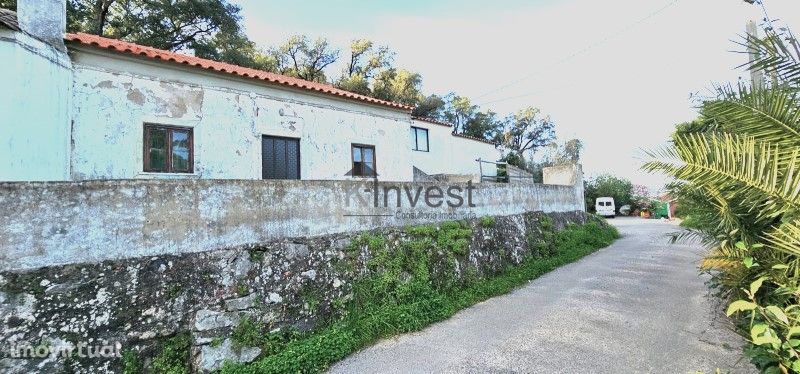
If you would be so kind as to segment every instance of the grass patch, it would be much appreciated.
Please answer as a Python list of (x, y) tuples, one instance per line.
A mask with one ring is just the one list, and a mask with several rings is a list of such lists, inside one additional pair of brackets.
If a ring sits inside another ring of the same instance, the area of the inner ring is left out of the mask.
[(529, 257), (519, 265), (510, 267), (495, 277), (482, 279), (473, 275), (461, 283), (435, 281), (431, 265), (437, 261), (452, 261), (449, 257), (437, 258), (431, 254), (450, 248), (450, 243), (466, 234), (464, 225), (460, 223), (443, 224), (440, 228), (425, 226), (406, 230), (416, 239), (402, 244), (401, 251), (389, 252), (385, 238), (379, 236), (363, 235), (354, 246), (368, 246), (371, 256), (369, 264), (370, 274), (354, 283), (354, 298), (348, 303), (346, 316), (315, 332), (290, 341), (279, 349), (251, 364), (225, 364), (222, 373), (254, 373), (321, 372), (335, 362), (381, 338), (419, 330), (433, 323), (449, 318), (458, 311), (476, 303), (507, 292), (558, 267), (575, 261), (609, 244), (619, 236), (615, 228), (592, 221), (584, 226), (572, 226), (552, 235), (553, 255), (546, 258)]
[(484, 216), (480, 218), (480, 225), (484, 228), (491, 228), (495, 226), (496, 224), (496, 220), (494, 216)]

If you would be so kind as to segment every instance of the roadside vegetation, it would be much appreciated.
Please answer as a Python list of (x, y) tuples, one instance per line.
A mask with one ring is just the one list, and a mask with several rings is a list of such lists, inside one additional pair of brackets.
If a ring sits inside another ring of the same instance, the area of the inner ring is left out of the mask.
[(630, 215), (645, 210), (654, 211), (658, 201), (651, 194), (647, 187), (640, 185), (635, 185), (625, 178), (609, 174), (603, 174), (591, 179), (584, 181), (584, 193), (587, 212), (595, 212), (595, 202), (598, 197), (612, 197), (619, 213), (625, 215), (618, 210), (624, 206), (628, 206)]
[[(465, 255), (467, 240), (472, 234), (468, 226), (460, 222), (445, 223), (440, 226), (423, 226), (408, 228), (407, 233), (412, 239), (402, 244), (402, 250), (389, 253), (387, 238), (376, 234), (365, 234), (352, 245), (352, 252), (364, 247), (368, 249), (367, 273), (354, 283), (352, 299), (338, 305), (341, 311), (325, 325), (310, 333), (266, 333), (252, 334), (240, 332), (247, 344), (261, 345), (268, 354), (251, 364), (225, 364), (222, 373), (254, 373), (321, 372), (333, 363), (382, 338), (419, 330), (433, 323), (449, 318), (457, 312), (476, 303), (507, 292), (562, 265), (575, 261), (611, 243), (619, 235), (614, 228), (595, 218), (583, 226), (571, 226), (559, 232), (553, 231), (553, 225), (546, 216), (540, 223), (544, 232), (541, 240), (529, 240), (530, 256), (517, 266), (510, 266), (495, 276), (482, 278), (470, 272), (457, 279), (455, 271), (435, 274), (433, 263), (439, 261), (455, 264), (455, 257)], [(494, 220), (485, 219), (480, 222), (483, 227), (494, 227)]]
[(748, 37), (739, 43), (744, 52), (755, 52), (754, 61), (747, 65), (751, 71), (762, 72), (767, 78), (763, 84), (724, 85), (716, 88), (716, 96), (702, 100), (699, 120), (678, 125), (669, 147), (650, 152), (653, 159), (643, 167), (647, 170), (667, 173), (678, 181), (669, 187), (679, 199), (681, 214), (687, 214), (684, 223), (690, 230), (679, 236), (700, 238), (712, 248), (702, 264), (702, 270), (712, 273), (712, 286), (730, 303), (727, 312), (748, 342), (745, 354), (764, 373), (800, 373), (800, 299), (800, 153), (800, 45), (788, 30), (775, 28), (767, 21), (765, 38)]

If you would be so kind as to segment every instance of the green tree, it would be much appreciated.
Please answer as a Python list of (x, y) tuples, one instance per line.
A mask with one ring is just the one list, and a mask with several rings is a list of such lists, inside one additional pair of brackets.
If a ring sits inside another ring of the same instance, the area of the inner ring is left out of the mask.
[(327, 39), (323, 38), (318, 38), (312, 42), (307, 36), (301, 35), (291, 36), (286, 42), (272, 49), (268, 52), (274, 61), (277, 72), (284, 75), (295, 77), (310, 81), (326, 83), (327, 79), (324, 69), (337, 61), (340, 51), (330, 45)]
[(381, 72), (376, 78), (374, 85), (374, 89), (373, 96), (379, 99), (396, 102), (412, 106), (414, 106), (422, 100), (421, 88), (422, 78), (420, 74), (411, 72), (403, 69), (391, 68)]
[(14, 11), (16, 11), (16, 0), (0, 0), (0, 8), (7, 9)]
[(435, 119), (442, 119), (443, 113), (446, 103), (440, 96), (433, 94), (422, 99), (415, 108), (412, 113), (413, 116), (417, 117)]
[(538, 149), (553, 142), (555, 138), (555, 126), (549, 117), (542, 117), (539, 109), (532, 107), (528, 107), (509, 117), (505, 120), (504, 127), (500, 136), (503, 145), (513, 153), (515, 154), (517, 159), (524, 160), (526, 152), (534, 152)]
[(594, 211), (595, 202), (598, 197), (610, 197), (614, 198), (616, 207), (618, 208), (624, 205), (629, 205), (632, 203), (633, 191), (633, 185), (629, 180), (608, 174), (603, 174), (593, 179), (586, 181), (584, 187), (587, 210)]
[(394, 53), (387, 47), (383, 46), (375, 46), (373, 42), (365, 39), (358, 39), (351, 42), (350, 50), (350, 60), (344, 70), (342, 75), (336, 83), (336, 86), (348, 91), (365, 95), (373, 95), (372, 88), (373, 82), (377, 75), (391, 68), (394, 57)]
[(223, 0), (187, 0), (183, 1), (161, 0), (67, 0), (67, 29), (71, 32), (83, 32), (133, 42), (139, 44), (173, 51), (192, 50), (196, 56), (237, 65), (271, 71), (277, 70), (276, 63), (257, 49), (256, 45), (243, 33), (240, 24), (240, 8)]
[(464, 126), (463, 130), (463, 134), (470, 136), (491, 140), (499, 140), (499, 132), (503, 124), (497, 119), (497, 114), (489, 110), (475, 113), (473, 117), (468, 120)]
[(210, 43), (216, 33), (227, 33), (235, 35), (240, 32), (240, 8), (223, 0), (189, 0), (181, 1), (159, 0), (68, 0), (68, 30), (79, 31), (118, 39), (122, 39), (157, 48), (175, 51), (194, 48)]
[(559, 163), (578, 163), (580, 160), (582, 151), (584, 146), (582, 141), (578, 139), (571, 139), (566, 141), (561, 148), (560, 154), (560, 158)]
[(464, 130), (470, 120), (479, 112), (479, 108), (477, 105), (473, 105), (468, 97), (461, 96), (451, 93), (445, 97), (445, 106), (442, 112), (442, 119), (453, 125), (453, 133), (464, 133)]
[(229, 33), (217, 33), (209, 42), (194, 46), (194, 54), (198, 57), (225, 62), (237, 65), (261, 70), (274, 72), (277, 71), (277, 62), (273, 56), (266, 54), (259, 50), (255, 43), (250, 40), (242, 33), (233, 34)]

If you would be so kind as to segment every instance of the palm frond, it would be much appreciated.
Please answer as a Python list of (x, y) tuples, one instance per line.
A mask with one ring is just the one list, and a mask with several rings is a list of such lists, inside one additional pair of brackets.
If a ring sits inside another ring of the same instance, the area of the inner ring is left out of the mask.
[(741, 266), (742, 260), (741, 255), (734, 255), (723, 253), (721, 249), (718, 247), (713, 249), (702, 259), (700, 266), (700, 270), (704, 271), (713, 270), (730, 270)]
[(710, 134), (685, 134), (677, 135), (673, 145), (648, 154), (659, 159), (645, 164), (642, 169), (649, 171), (660, 171), (674, 177), (725, 195), (722, 200), (727, 201), (739, 200), (745, 204), (753, 204), (751, 209), (758, 210), (759, 217), (772, 218), (791, 211), (800, 211), (800, 147), (788, 150), (763, 141), (758, 141), (752, 137), (723, 133)]
[(684, 230), (672, 232), (667, 234), (670, 244), (680, 243), (684, 243), (688, 244), (698, 242), (706, 246), (710, 246), (716, 242), (716, 238), (706, 233), (699, 230), (691, 229), (684, 229)]
[(735, 87), (718, 87), (719, 100), (706, 101), (701, 108), (703, 115), (713, 119), (716, 125), (717, 130), (737, 134), (746, 134), (757, 140), (761, 140), (785, 147), (795, 147), (800, 146), (800, 107), (798, 107), (798, 93), (780, 89), (769, 89), (751, 90), (743, 85)]
[(762, 39), (752, 35), (745, 36), (743, 42), (736, 43), (745, 48), (745, 53), (749, 53), (753, 54), (755, 58), (750, 62), (744, 65), (749, 70), (760, 70), (769, 75), (774, 76), (780, 80), (780, 83), (794, 87), (800, 87), (800, 46), (797, 40), (789, 33), (782, 34), (773, 30), (768, 29), (766, 37)]
[(785, 253), (797, 256), (800, 256), (800, 219), (795, 219), (791, 221), (781, 224), (774, 230), (766, 232), (763, 237), (766, 243), (772, 247)]

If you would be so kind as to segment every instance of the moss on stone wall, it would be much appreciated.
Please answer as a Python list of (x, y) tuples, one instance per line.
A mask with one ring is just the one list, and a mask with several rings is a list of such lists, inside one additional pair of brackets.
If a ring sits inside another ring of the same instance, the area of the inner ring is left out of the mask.
[(544, 218), (541, 227), (542, 240), (535, 243), (551, 247), (551, 251), (544, 251), (537, 247), (516, 266), (510, 266), (497, 275), (478, 278), (473, 270), (458, 278), (456, 271), (436, 271), (456, 263), (454, 256), (462, 256), (467, 253), (452, 253), (453, 239), (469, 238), (473, 235), (466, 222), (450, 222), (435, 226), (408, 227), (409, 237), (393, 242), (380, 234), (364, 234), (352, 243), (354, 253), (359, 248), (367, 252), (369, 271), (354, 282), (354, 295), (342, 317), (317, 331), (292, 341), (282, 350), (266, 356), (251, 364), (227, 364), (223, 369), (223, 373), (258, 373), (321, 372), (334, 362), (379, 339), (401, 333), (416, 331), (430, 324), (450, 317), (457, 311), (493, 296), (502, 294), (561, 265), (571, 262), (610, 244), (619, 235), (615, 229), (599, 221), (592, 221), (583, 226), (571, 225), (555, 233), (551, 220)]
[(90, 340), (120, 342), (124, 354), (122, 358), (58, 361), (13, 359), (11, 371), (42, 370), (46, 371), (111, 372), (214, 370), (228, 360), (227, 372), (313, 372), (382, 337), (415, 330), (448, 317), (460, 309), (506, 291), (553, 268), (576, 259), (608, 244), (616, 234), (605, 223), (577, 213), (534, 213), (377, 230), (356, 234), (342, 234), (277, 241), (260, 246), (173, 256), (160, 256), (92, 264), (52, 267), (17, 273), (0, 273), (0, 307), (6, 313), (0, 339), (9, 343), (38, 342), (41, 338), (75, 344)]

